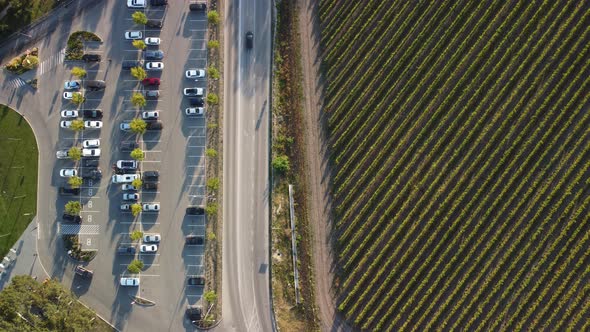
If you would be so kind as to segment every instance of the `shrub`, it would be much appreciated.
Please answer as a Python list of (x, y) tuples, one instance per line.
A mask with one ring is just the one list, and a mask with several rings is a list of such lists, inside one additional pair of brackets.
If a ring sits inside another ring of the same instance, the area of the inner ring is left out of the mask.
[(71, 129), (75, 131), (79, 131), (84, 129), (84, 121), (80, 119), (75, 119), (77, 120), (72, 120), (71, 127)]
[(136, 160), (140, 161), (144, 160), (144, 155), (145, 155), (143, 150), (139, 148), (137, 148), (130, 152), (130, 157)]
[(131, 102), (134, 106), (139, 107), (144, 107), (146, 104), (146, 100), (142, 93), (136, 92), (134, 92), (131, 97)]
[(217, 105), (219, 102), (219, 98), (217, 94), (213, 93), (208, 93), (206, 99), (207, 104), (212, 105)]
[(215, 191), (219, 189), (220, 182), (219, 179), (220, 178), (214, 177), (207, 180), (207, 186), (209, 190), (211, 190)]
[(80, 67), (73, 67), (71, 71), (71, 73), (72, 75), (77, 77), (81, 79), (82, 78), (86, 77), (87, 74), (86, 70)]
[(133, 21), (137, 24), (146, 24), (148, 20), (146, 15), (142, 12), (141, 11), (137, 11), (133, 13), (132, 16)]
[(144, 265), (145, 264), (141, 261), (137, 259), (134, 259), (134, 260), (130, 262), (127, 268), (127, 270), (131, 273), (138, 273), (143, 269)]
[(78, 188), (82, 185), (83, 181), (83, 180), (81, 177), (77, 176), (72, 176), (74, 177), (70, 177), (68, 180), (69, 185), (73, 188)]
[(131, 68), (131, 75), (136, 78), (136, 79), (141, 81), (147, 77), (147, 74), (145, 70), (141, 67), (135, 67)]
[(36, 56), (30, 55), (26, 57), (25, 58), (21, 64), (24, 69), (29, 70), (37, 67), (39, 63), (39, 58)]
[(65, 212), (70, 215), (79, 215), (82, 207), (80, 202), (78, 201), (70, 201), (65, 204)]
[(135, 203), (131, 205), (131, 211), (133, 216), (135, 217), (141, 213), (142, 209), (142, 207), (140, 203)]
[(207, 15), (209, 23), (216, 25), (218, 25), (220, 22), (220, 16), (219, 14), (216, 10), (212, 10), (207, 13)]
[(143, 232), (139, 231), (133, 231), (130, 235), (131, 240), (135, 241), (140, 240), (143, 236)]
[(217, 49), (218, 49), (220, 45), (218, 40), (212, 40), (208, 41), (207, 45), (210, 50)]
[(73, 103), (77, 105), (81, 105), (85, 100), (85, 98), (81, 93), (77, 92), (75, 94), (74, 92), (71, 101)]
[[(68, 151), (68, 157), (73, 160), (77, 161), (81, 159), (82, 153), (81, 149), (77, 147), (71, 147)], [(80, 121), (82, 120), (77, 120)], [(83, 126), (83, 123), (82, 124)]]
[(217, 68), (211, 66), (211, 67), (208, 68), (208, 73), (210, 78), (215, 80), (220, 78), (220, 74)]
[(147, 46), (143, 40), (134, 40), (133, 42), (132, 40), (132, 45), (136, 48), (140, 50), (142, 50), (146, 48)]
[(134, 179), (131, 184), (137, 189), (139, 190), (142, 186), (143, 183), (141, 179), (137, 178), (138, 179)]
[(205, 211), (208, 216), (213, 216), (217, 214), (218, 207), (217, 203), (210, 203), (205, 207)]
[(272, 161), (272, 167), (279, 172), (283, 173), (290, 170), (290, 164), (288, 156), (284, 155), (283, 155), (275, 157)]
[(206, 156), (210, 158), (214, 158), (217, 157), (218, 154), (216, 150), (212, 148), (207, 148), (205, 152)]
[(131, 131), (137, 134), (144, 134), (147, 128), (147, 124), (143, 119), (139, 118), (135, 118), (130, 122)]

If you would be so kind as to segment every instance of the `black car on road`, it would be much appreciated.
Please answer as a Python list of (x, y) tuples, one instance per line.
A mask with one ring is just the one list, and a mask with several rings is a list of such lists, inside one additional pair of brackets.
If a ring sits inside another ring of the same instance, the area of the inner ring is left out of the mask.
[(201, 275), (202, 276), (196, 275), (189, 275), (187, 278), (187, 284), (193, 286), (204, 286), (205, 284), (205, 277)]
[(205, 210), (203, 207), (199, 206), (190, 206), (186, 208), (186, 214), (189, 215), (203, 215), (205, 214)]
[(81, 224), (82, 221), (81, 216), (77, 215), (73, 215), (66, 213), (65, 212), (62, 216), (62, 219), (65, 221), (69, 221), (74, 223)]
[(254, 38), (254, 36), (252, 32), (250, 31), (249, 30), (246, 34), (245, 38), (246, 42), (246, 48), (251, 49), (253, 48)]
[(59, 194), (62, 195), (79, 195), (80, 193), (80, 188), (76, 188), (60, 187), (59, 190)]
[(84, 119), (85, 118), (100, 119), (103, 117), (103, 113), (101, 110), (97, 109), (88, 109), (82, 111)]

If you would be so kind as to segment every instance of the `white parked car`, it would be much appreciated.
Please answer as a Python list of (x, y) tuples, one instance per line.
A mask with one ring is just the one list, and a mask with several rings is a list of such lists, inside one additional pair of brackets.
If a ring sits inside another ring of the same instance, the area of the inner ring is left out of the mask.
[(130, 184), (123, 184), (122, 186), (122, 190), (125, 191), (137, 191), (137, 188), (134, 186)]
[(130, 131), (131, 129), (130, 122), (124, 122), (120, 124), (120, 130), (125, 131)]
[(65, 110), (61, 111), (61, 117), (66, 118), (76, 118), (80, 115), (79, 114), (77, 110)]
[(69, 157), (69, 150), (58, 150), (56, 153), (57, 160), (58, 159), (68, 159)]
[(92, 149), (82, 149), (82, 156), (85, 157), (100, 157), (101, 151), (100, 149), (96, 148)]
[(139, 194), (135, 193), (124, 193), (123, 196), (123, 200), (128, 201), (137, 201), (139, 198)]
[(95, 121), (87, 120), (89, 121), (84, 121), (84, 124), (85, 128), (91, 128), (98, 129), (102, 128), (103, 125), (102, 121)]
[(131, 204), (124, 204), (120, 205), (120, 210), (125, 211), (131, 211)]
[[(147, 203), (143, 204), (142, 209), (143, 207), (143, 211), (151, 211), (155, 212), (160, 211), (160, 204), (156, 202), (157, 203)], [(157, 241), (153, 241), (155, 242), (159, 242), (159, 240)], [(145, 240), (144, 242), (146, 242)]]
[(82, 145), (83, 145), (84, 148), (96, 148), (100, 146), (100, 139), (93, 139), (89, 140), (84, 140)]
[(205, 70), (203, 69), (188, 69), (185, 74), (186, 78), (193, 79), (204, 78), (205, 76)]
[(73, 94), (75, 93), (72, 92), (64, 92), (63, 94), (63, 98), (67, 100), (71, 100), (73, 98)]
[(163, 62), (148, 62), (146, 65), (146, 69), (149, 70), (163, 70), (164, 66)]
[(138, 179), (140, 178), (140, 174), (116, 174), (112, 176), (112, 183), (130, 183), (134, 181), (132, 180)]
[(188, 116), (203, 116), (204, 114), (204, 108), (202, 107), (196, 107), (192, 108), (186, 108), (185, 113)]
[(129, 31), (125, 32), (125, 39), (130, 40), (135, 40), (142, 39), (143, 37), (142, 31)]
[(198, 88), (194, 87), (196, 88), (186, 88), (183, 90), (185, 96), (203, 96), (204, 94), (204, 89), (202, 88)]
[(161, 41), (161, 39), (156, 37), (147, 37), (149, 38), (145, 38), (145, 44), (148, 45), (160, 45)]
[(161, 240), (161, 235), (157, 233), (155, 234), (148, 234), (144, 235), (143, 240), (143, 242), (148, 243), (159, 243)]
[(140, 247), (140, 251), (143, 252), (156, 252), (158, 250), (158, 246), (154, 244), (155, 245), (141, 245)]
[(139, 278), (125, 277), (121, 277), (120, 281), (120, 285), (123, 286), (139, 286), (140, 284), (140, 280)]
[(72, 177), (77, 176), (77, 170), (75, 169), (69, 168), (65, 168), (67, 169), (61, 169), (60, 172), (60, 176), (63, 177)]
[(62, 121), (60, 121), (60, 127), (63, 128), (69, 129), (71, 127), (72, 123), (72, 121), (68, 121), (64, 120)]
[(146, 112), (142, 112), (142, 118), (145, 120), (157, 120), (159, 117), (159, 111), (144, 111)]
[(67, 90), (76, 90), (80, 89), (81, 85), (79, 81), (65, 81), (64, 85), (64, 89)]

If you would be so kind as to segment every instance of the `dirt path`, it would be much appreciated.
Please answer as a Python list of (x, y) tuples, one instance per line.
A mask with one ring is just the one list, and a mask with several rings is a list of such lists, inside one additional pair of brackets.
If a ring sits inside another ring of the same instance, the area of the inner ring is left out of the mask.
[(303, 78), (303, 86), (305, 99), (304, 108), (306, 148), (305, 155), (309, 186), (309, 214), (311, 229), (314, 235), (313, 244), (313, 257), (315, 280), (315, 292), (317, 304), (319, 308), (320, 328), (324, 331), (346, 331), (350, 330), (337, 312), (332, 290), (333, 272), (332, 268), (333, 262), (330, 243), (331, 227), (331, 198), (329, 189), (330, 175), (328, 165), (327, 122), (327, 116), (323, 111), (323, 80), (320, 74), (320, 31), (317, 0), (298, 0), (299, 28), (301, 39), (301, 55)]

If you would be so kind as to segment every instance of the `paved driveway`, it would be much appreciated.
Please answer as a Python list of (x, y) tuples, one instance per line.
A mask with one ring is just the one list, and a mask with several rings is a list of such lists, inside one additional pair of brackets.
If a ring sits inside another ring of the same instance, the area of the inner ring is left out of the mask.
[[(184, 246), (184, 236), (190, 233), (204, 235), (205, 221), (203, 216), (185, 216), (186, 206), (204, 204), (205, 166), (204, 151), (206, 126), (203, 118), (186, 118), (183, 111), (188, 105), (181, 92), (184, 87), (205, 87), (205, 81), (191, 81), (184, 78), (185, 69), (205, 67), (206, 61), (206, 15), (188, 12), (188, 1), (170, 1), (170, 6), (145, 9), (147, 17), (165, 20), (163, 29), (148, 29), (134, 24), (130, 17), (133, 11), (126, 8), (124, 1), (109, 1), (97, 5), (67, 23), (63, 22), (36, 45), (41, 49), (41, 65), (37, 72), (40, 88), (36, 91), (23, 84), (20, 79), (1, 73), (0, 99), (23, 114), (30, 122), (38, 140), (40, 155), (38, 214), (39, 226), (39, 256), (47, 272), (78, 294), (81, 299), (118, 328), (127, 331), (177, 331), (194, 329), (183, 318), (185, 305), (198, 302), (202, 294), (202, 288), (186, 285), (186, 275), (203, 272), (202, 246)], [(59, 196), (56, 189), (66, 181), (58, 175), (61, 168), (74, 167), (71, 161), (56, 160), (54, 151), (94, 138), (100, 138), (102, 180), (85, 181), (80, 199), (84, 206), (80, 240), (86, 249), (98, 250), (98, 256), (87, 266), (96, 272), (91, 284), (75, 278), (73, 272), (75, 264), (66, 255), (59, 232), (72, 226), (61, 225), (61, 215), (64, 205), (70, 198)], [(122, 35), (129, 30), (140, 30), (147, 36), (158, 36), (163, 40), (159, 48), (165, 52), (163, 72), (149, 72), (149, 76), (161, 77), (160, 99), (148, 102), (145, 110), (159, 110), (164, 129), (160, 132), (148, 132), (141, 138), (119, 130), (119, 124), (140, 114), (129, 102), (132, 91), (143, 91), (143, 87), (121, 68), (122, 60), (142, 57)], [(143, 213), (137, 218), (119, 208), (122, 198), (120, 185), (110, 184), (111, 165), (120, 159), (130, 159), (128, 154), (120, 151), (119, 142), (136, 140), (147, 153), (140, 170), (156, 170), (160, 172), (158, 190), (140, 193), (140, 202), (160, 202), (161, 213)], [(87, 100), (82, 107), (86, 109), (100, 109), (105, 113), (101, 130), (87, 130), (77, 135), (66, 129), (59, 129), (60, 110), (76, 108), (62, 98), (63, 82), (71, 78), (69, 72), (74, 65), (86, 67), (89, 79), (105, 80), (108, 86), (104, 92), (86, 92)], [(116, 255), (117, 246), (131, 244), (129, 233), (136, 229), (148, 233), (161, 233), (162, 240), (156, 253), (136, 255), (146, 264), (140, 276), (141, 287), (119, 287), (119, 278), (127, 274), (126, 267), (133, 257)], [(63, 50), (70, 33), (78, 30), (92, 31), (103, 37), (104, 43), (87, 46), (94, 52), (103, 54), (100, 64), (63, 63)], [(132, 303), (130, 295), (138, 295), (156, 302), (154, 307), (141, 307)]]

